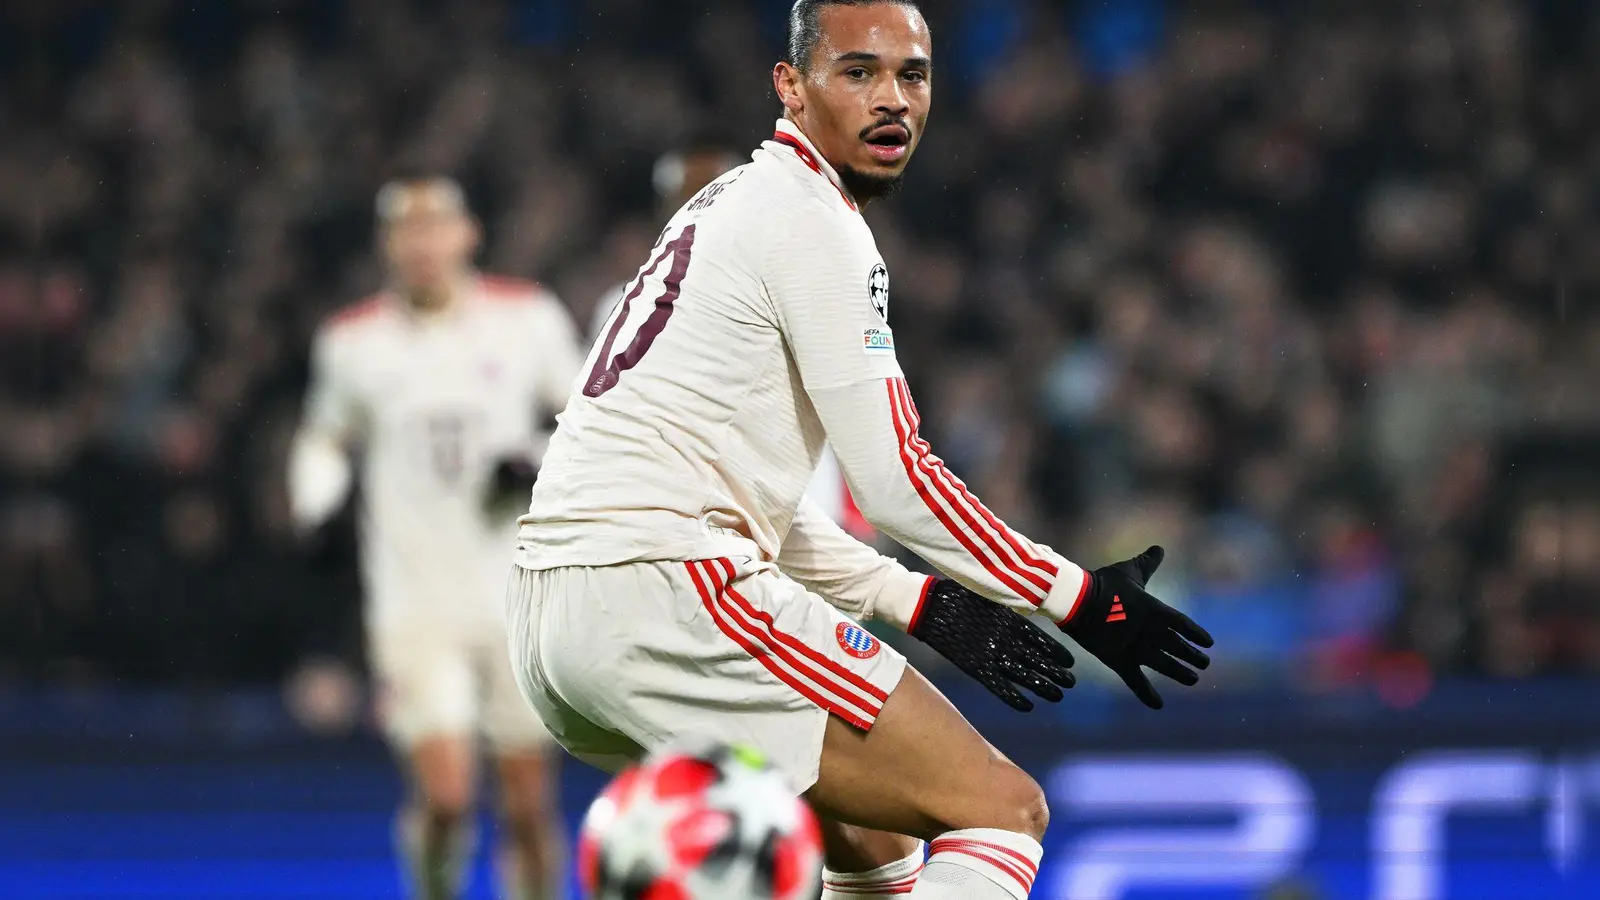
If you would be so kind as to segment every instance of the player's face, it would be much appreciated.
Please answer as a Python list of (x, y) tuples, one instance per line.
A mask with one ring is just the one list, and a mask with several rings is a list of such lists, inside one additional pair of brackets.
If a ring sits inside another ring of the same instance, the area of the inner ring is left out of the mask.
[(781, 63), (775, 75), (780, 97), (806, 134), (861, 200), (870, 199), (896, 185), (922, 136), (931, 104), (931, 38), (923, 17), (916, 9), (891, 2), (858, 7), (830, 6), (820, 13), (821, 37), (813, 55), (809, 72), (800, 73)]
[(385, 248), (392, 275), (407, 289), (428, 289), (441, 287), (462, 273), (468, 266), (477, 247), (478, 235), (476, 224), (450, 193), (426, 184), (408, 188), (385, 232)]

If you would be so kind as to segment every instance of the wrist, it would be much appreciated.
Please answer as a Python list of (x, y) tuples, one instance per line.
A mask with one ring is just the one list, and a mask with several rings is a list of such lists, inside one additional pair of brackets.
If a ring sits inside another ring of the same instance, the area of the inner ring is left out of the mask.
[(924, 605), (928, 591), (937, 579), (905, 570), (893, 572), (887, 579), (874, 600), (870, 610), (871, 618), (886, 622), (899, 630), (909, 633), (915, 625)]
[(1090, 572), (1069, 562), (1065, 562), (1060, 567), (1057, 578), (1045, 600), (1038, 610), (1061, 628), (1067, 626), (1079, 612), (1092, 587), (1093, 579)]

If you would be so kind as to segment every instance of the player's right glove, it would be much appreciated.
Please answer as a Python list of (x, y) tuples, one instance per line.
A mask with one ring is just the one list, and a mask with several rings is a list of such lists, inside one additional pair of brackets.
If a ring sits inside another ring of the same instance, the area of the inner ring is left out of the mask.
[(1059, 702), (1063, 697), (1062, 689), (1074, 686), (1076, 680), (1070, 669), (1075, 660), (1065, 646), (1019, 614), (981, 596), (950, 579), (939, 578), (928, 589), (926, 597), (907, 633), (931, 647), (1013, 709), (1027, 713), (1035, 705), (1015, 687), (1021, 685), (1049, 702)]
[(1153, 709), (1161, 709), (1163, 702), (1140, 667), (1149, 668), (1187, 687), (1199, 682), (1195, 669), (1204, 670), (1210, 665), (1209, 656), (1196, 647), (1213, 647), (1213, 637), (1188, 617), (1146, 592), (1145, 585), (1163, 560), (1164, 550), (1154, 545), (1137, 557), (1092, 571), (1087, 590), (1068, 618), (1059, 624), (1067, 634), (1119, 676), (1143, 703)]

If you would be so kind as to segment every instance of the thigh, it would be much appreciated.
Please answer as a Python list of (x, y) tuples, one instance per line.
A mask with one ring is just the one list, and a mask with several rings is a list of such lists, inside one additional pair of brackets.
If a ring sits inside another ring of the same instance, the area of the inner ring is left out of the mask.
[(377, 716), (381, 729), (396, 748), (407, 752), (421, 741), (432, 738), (473, 739), (478, 712), (478, 681), (472, 649), (455, 635), (441, 629), (409, 624), (392, 624), (369, 632), (370, 653), (376, 685)]
[(1036, 784), (979, 735), (952, 704), (918, 672), (909, 668), (870, 731), (864, 732), (830, 720), (824, 742), (818, 780), (805, 795), (820, 815), (850, 824), (929, 840), (954, 827), (994, 827), (1029, 822), (1040, 796)]

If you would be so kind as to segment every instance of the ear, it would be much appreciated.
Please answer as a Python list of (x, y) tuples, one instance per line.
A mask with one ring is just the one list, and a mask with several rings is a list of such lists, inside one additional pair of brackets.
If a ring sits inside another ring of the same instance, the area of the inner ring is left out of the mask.
[(802, 112), (805, 106), (802, 87), (803, 77), (794, 66), (787, 62), (778, 62), (773, 71), (773, 85), (779, 99), (788, 112), (797, 113)]

